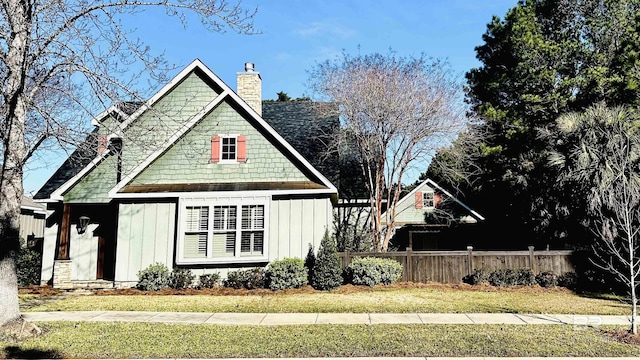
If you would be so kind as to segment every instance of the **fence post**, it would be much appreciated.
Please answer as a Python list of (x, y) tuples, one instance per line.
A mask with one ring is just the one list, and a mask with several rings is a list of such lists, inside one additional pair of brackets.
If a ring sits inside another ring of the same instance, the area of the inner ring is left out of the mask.
[(468, 256), (468, 264), (467, 269), (468, 275), (471, 275), (473, 271), (473, 246), (469, 246), (471, 245), (467, 246)]
[(529, 266), (532, 270), (535, 275), (537, 273), (535, 264), (534, 247), (535, 246), (530, 245), (529, 247), (528, 245), (529, 255)]
[(407, 274), (407, 281), (413, 282), (412, 262), (412, 248), (407, 246), (406, 250), (406, 254)]
[(348, 267), (350, 264), (350, 254), (348, 249), (345, 249), (345, 261), (344, 268)]

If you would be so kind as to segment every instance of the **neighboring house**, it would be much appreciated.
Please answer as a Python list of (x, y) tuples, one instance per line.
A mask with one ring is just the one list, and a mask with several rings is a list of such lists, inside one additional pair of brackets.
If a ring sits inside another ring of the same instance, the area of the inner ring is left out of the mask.
[[(116, 104), (92, 120), (97, 129), (86, 139), (89, 146), (79, 148), (55, 173), (35, 196), (51, 210), (44, 236), (42, 279), (57, 287), (98, 286), (128, 287), (136, 284), (138, 271), (158, 261), (171, 269), (175, 267), (191, 268), (196, 275), (219, 271), (224, 277), (229, 270), (264, 265), (273, 260), (288, 257), (305, 257), (310, 243), (317, 249), (325, 231), (332, 227), (332, 203), (337, 200), (337, 189), (320, 169), (323, 161), (312, 153), (320, 147), (308, 131), (315, 114), (310, 103), (266, 104), (263, 116), (260, 75), (249, 62), (238, 76), (238, 93), (234, 92), (199, 60), (195, 60), (147, 102)], [(337, 125), (337, 117), (326, 121)]]
[(26, 245), (31, 248), (40, 248), (44, 234), (46, 211), (46, 206), (35, 202), (30, 197), (23, 196), (20, 209), (21, 209), (20, 220), (20, 230), (19, 234), (20, 238), (26, 241)]
[[(399, 200), (396, 206), (395, 227), (395, 233), (391, 241), (391, 247), (401, 250), (408, 248), (414, 250), (463, 249), (470, 240), (474, 225), (485, 220), (482, 216), (430, 179), (426, 179), (408, 194)], [(381, 217), (385, 219), (386, 213)]]

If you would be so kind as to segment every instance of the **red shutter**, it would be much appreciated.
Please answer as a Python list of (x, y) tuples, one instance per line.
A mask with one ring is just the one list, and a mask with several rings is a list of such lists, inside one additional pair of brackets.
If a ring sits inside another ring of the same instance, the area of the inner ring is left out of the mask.
[(98, 144), (97, 151), (98, 155), (100, 155), (106, 150), (107, 146), (107, 136), (105, 135), (100, 135), (98, 139)]
[(419, 191), (415, 193), (415, 208), (418, 209), (422, 209), (423, 207), (423, 196), (422, 192)]
[(434, 207), (437, 209), (442, 201), (442, 197), (441, 195), (436, 193), (435, 195), (434, 193)]
[(238, 136), (237, 139), (237, 161), (240, 162), (246, 162), (247, 159), (246, 154), (246, 136)]
[(212, 136), (211, 143), (211, 158), (210, 162), (215, 163), (220, 161), (220, 136)]

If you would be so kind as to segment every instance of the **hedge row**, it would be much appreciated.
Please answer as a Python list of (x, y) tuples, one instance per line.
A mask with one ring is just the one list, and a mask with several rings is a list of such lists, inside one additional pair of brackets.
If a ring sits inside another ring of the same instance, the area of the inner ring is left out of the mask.
[(492, 271), (485, 269), (475, 269), (473, 273), (464, 277), (463, 282), (473, 285), (482, 284), (489, 284), (493, 286), (529, 286), (537, 284), (543, 287), (561, 286), (571, 288), (575, 287), (577, 280), (576, 273), (570, 272), (560, 275), (550, 272), (540, 272), (536, 276), (530, 268), (521, 268), (519, 269), (501, 269)]

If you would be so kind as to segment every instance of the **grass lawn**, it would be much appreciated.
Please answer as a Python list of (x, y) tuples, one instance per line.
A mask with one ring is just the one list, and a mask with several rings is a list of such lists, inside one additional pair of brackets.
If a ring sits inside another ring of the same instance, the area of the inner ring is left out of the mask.
[(87, 311), (91, 310), (118, 311), (166, 311), (189, 312), (248, 312), (252, 313), (311, 312), (327, 313), (332, 312), (362, 313), (366, 312), (381, 313), (387, 312), (398, 313), (408, 312), (445, 313), (483, 312), (494, 313), (548, 313), (581, 314), (626, 315), (630, 313), (630, 307), (615, 297), (588, 297), (575, 294), (565, 289), (542, 289), (537, 287), (505, 290), (491, 287), (484, 287), (431, 285), (406, 288), (399, 286), (382, 287), (373, 289), (344, 287), (334, 292), (318, 292), (307, 289), (281, 292), (262, 291), (252, 292), (241, 292), (241, 295), (227, 295), (210, 295), (88, 295), (70, 296), (63, 299), (46, 302), (33, 306), (25, 306), (32, 295), (23, 295), (23, 311)]
[(0, 358), (166, 358), (274, 357), (403, 356), (640, 356), (640, 346), (615, 342), (600, 331), (593, 329), (578, 331), (567, 325), (370, 325), (248, 326), (181, 325), (134, 323), (82, 323), (61, 322), (57, 323), (40, 323), (46, 332), (41, 337), (17, 343), (0, 342)]

